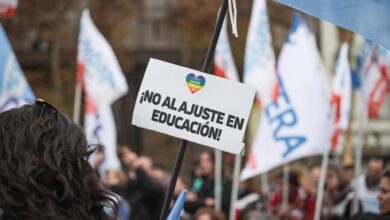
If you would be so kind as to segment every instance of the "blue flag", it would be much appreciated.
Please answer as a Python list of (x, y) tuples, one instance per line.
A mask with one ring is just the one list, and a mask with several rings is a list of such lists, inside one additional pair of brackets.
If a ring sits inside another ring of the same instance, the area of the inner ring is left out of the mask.
[(185, 189), (183, 189), (180, 193), (178, 198), (168, 217), (167, 216), (167, 220), (179, 220), (180, 214), (183, 208), (184, 204), (184, 203), (186, 200), (187, 195), (188, 191)]
[(390, 0), (320, 0), (316, 1), (310, 0), (276, 0), (279, 2), (309, 14), (320, 19), (326, 20), (346, 29), (350, 30), (378, 43), (387, 48), (390, 49), (390, 21)]
[(30, 103), (34, 102), (35, 97), (33, 92), (24, 75), (17, 61), (7, 37), (3, 28), (0, 23), (0, 112), (26, 103)]

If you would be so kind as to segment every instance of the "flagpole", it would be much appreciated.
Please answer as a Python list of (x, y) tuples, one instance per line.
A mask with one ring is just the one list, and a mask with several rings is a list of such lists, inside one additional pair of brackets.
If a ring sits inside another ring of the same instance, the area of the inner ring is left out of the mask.
[(73, 112), (73, 120), (76, 124), (80, 124), (80, 118), (81, 100), (82, 95), (81, 92), (81, 86), (79, 82), (76, 82), (75, 91), (74, 107)]
[(287, 163), (286, 162), (283, 166), (283, 195), (282, 199), (283, 199), (282, 207), (288, 207), (289, 201), (288, 202), (289, 192), (289, 164)]
[[(160, 220), (166, 220), (167, 215), (168, 211), (172, 198), (174, 189), (175, 189), (176, 183), (180, 169), (188, 142), (187, 140), (182, 139), (180, 146), (179, 151), (177, 155), (170, 183), (164, 202), (161, 214), (160, 216)], [(208, 73), (210, 68), (215, 49), (221, 30), (223, 23), (227, 10), (228, 4), (228, 0), (223, 0), (220, 12), (218, 16), (216, 24), (210, 45), (207, 52), (202, 71)]]
[(214, 188), (214, 196), (215, 200), (214, 207), (215, 211), (220, 211), (221, 209), (221, 205), (222, 197), (221, 199), (222, 185), (222, 151), (217, 149), (215, 149), (215, 174), (214, 181), (215, 179)]
[(233, 174), (233, 179), (231, 195), (230, 211), (229, 216), (229, 220), (233, 220), (236, 219), (235, 205), (237, 200), (238, 190), (239, 177), (241, 165), (241, 155), (235, 155), (234, 167)]
[(361, 90), (362, 89), (358, 90), (360, 104), (359, 107), (360, 108), (358, 120), (358, 136), (356, 145), (355, 150), (355, 166), (354, 164), (355, 169), (354, 196), (352, 210), (352, 214), (356, 214), (358, 211), (359, 206), (358, 201), (358, 189), (359, 185), (357, 180), (361, 172), (362, 157), (362, 153), (364, 142), (364, 130), (366, 123), (366, 119), (367, 115), (366, 113), (366, 109), (363, 104), (361, 97), (362, 97)]
[(316, 204), (315, 209), (315, 213), (314, 220), (320, 220), (322, 207), (323, 198), (325, 182), (326, 172), (328, 166), (330, 150), (330, 146), (328, 146), (325, 152), (324, 152), (322, 160), (320, 177), (319, 182), (317, 187)]

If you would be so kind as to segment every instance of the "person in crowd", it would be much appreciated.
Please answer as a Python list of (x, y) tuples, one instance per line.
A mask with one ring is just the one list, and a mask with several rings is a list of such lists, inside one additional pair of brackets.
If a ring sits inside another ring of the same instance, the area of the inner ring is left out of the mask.
[(345, 164), (343, 168), (343, 172), (345, 176), (347, 182), (352, 183), (353, 183), (353, 181), (355, 177), (355, 169), (353, 164)]
[(152, 176), (153, 172), (152, 168), (153, 164), (150, 158), (143, 156), (139, 156), (132, 151), (128, 146), (120, 146), (118, 151), (121, 162), (124, 166), (124, 170), (127, 170), (128, 181), (125, 183), (115, 185), (110, 187), (112, 191), (120, 195), (128, 201), (132, 210), (130, 219), (139, 220), (149, 220), (159, 219), (165, 195), (163, 185)]
[(362, 202), (363, 212), (379, 213), (379, 204), (377, 198), (379, 191), (379, 186), (380, 180), (384, 172), (386, 164), (384, 159), (375, 157), (369, 160), (368, 165), (367, 174), (357, 177), (358, 185), (357, 192), (359, 200)]
[(94, 150), (88, 146), (86, 138), (82, 129), (66, 116), (48, 103), (39, 99), (33, 104), (13, 109), (0, 113), (0, 207), (2, 211), (3, 219), (54, 219), (58, 220), (73, 219), (110, 219), (106, 210), (110, 210), (110, 214), (116, 216), (117, 204), (117, 199), (110, 193), (102, 189), (100, 181), (87, 159)]
[[(200, 208), (205, 207), (214, 207), (215, 203), (214, 196), (214, 154), (210, 151), (201, 151), (199, 158), (198, 165), (195, 172), (196, 178), (193, 182), (192, 186), (192, 190), (197, 194), (196, 199), (191, 201), (187, 199), (184, 205), (184, 209), (188, 212), (192, 214)], [(226, 215), (228, 215), (230, 202), (231, 185), (231, 181), (224, 179), (222, 181), (222, 202), (221, 206)]]
[(310, 170), (308, 192), (308, 196), (306, 201), (305, 210), (305, 215), (304, 220), (314, 220), (316, 202), (318, 185), (319, 183), (321, 172), (321, 167), (319, 166), (313, 166)]
[(382, 177), (379, 185), (380, 191), (378, 195), (379, 207), (380, 213), (382, 216), (386, 216), (389, 220), (390, 218), (390, 170), (387, 170)]
[(271, 195), (268, 206), (269, 212), (273, 215), (280, 218), (286, 218), (290, 220), (299, 220), (304, 219), (305, 207), (308, 195), (307, 191), (300, 185), (299, 176), (297, 172), (293, 170), (289, 172), (288, 187), (288, 203), (283, 205), (283, 173), (280, 173), (278, 178), (279, 182), (275, 192)]
[[(339, 165), (335, 163), (330, 163), (328, 166), (326, 180), (325, 185), (325, 189), (323, 209), (323, 219), (328, 220), (332, 220), (345, 219), (350, 218), (353, 214), (352, 206), (354, 198), (354, 193), (351, 186), (347, 181), (342, 173), (341, 169)], [(359, 212), (361, 208), (359, 205)]]
[(352, 217), (351, 219), (356, 220), (390, 220), (390, 170), (386, 170), (381, 178), (379, 186), (380, 190), (377, 197), (379, 204), (379, 214), (367, 213), (360, 213)]
[(223, 213), (215, 211), (214, 209), (210, 208), (201, 208), (197, 210), (194, 215), (193, 220), (225, 220), (225, 217)]
[(239, 219), (247, 213), (253, 210), (253, 209), (257, 209), (260, 211), (265, 211), (266, 207), (266, 205), (262, 203), (263, 201), (263, 197), (264, 197), (260, 189), (259, 180), (257, 177), (253, 177), (255, 178), (250, 178), (246, 180), (242, 181), (239, 182), (237, 200), (235, 206), (235, 211), (236, 215)]

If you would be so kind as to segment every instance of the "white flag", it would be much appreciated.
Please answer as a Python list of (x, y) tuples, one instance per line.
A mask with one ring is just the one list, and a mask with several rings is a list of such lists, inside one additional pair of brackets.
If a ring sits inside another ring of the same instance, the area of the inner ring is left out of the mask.
[(271, 97), (273, 88), (274, 88), (276, 82), (275, 65), (275, 57), (271, 37), (265, 0), (254, 0), (253, 3), (252, 11), (245, 51), (244, 70), (244, 83), (251, 85), (257, 90), (257, 100), (261, 103), (265, 103)]
[(378, 118), (378, 114), (386, 96), (390, 91), (390, 75), (389, 70), (387, 66), (389, 63), (390, 58), (390, 54), (389, 50), (377, 45), (373, 45), (371, 51), (364, 61), (362, 70), (361, 74), (361, 78), (362, 82), (361, 87), (363, 103), (365, 107), (370, 118)]
[(93, 102), (98, 106), (112, 104), (117, 99), (127, 93), (128, 89), (127, 83), (111, 47), (98, 30), (91, 19), (89, 10), (85, 9), (82, 14), (80, 28), (78, 51), (78, 67), (79, 79), (83, 78), (85, 92), (89, 95)]
[(128, 92), (127, 82), (121, 70), (118, 62), (110, 46), (93, 23), (88, 10), (84, 10), (81, 19), (78, 52), (78, 78), (83, 86), (84, 92), (86, 96), (86, 102), (85, 121), (84, 125), (89, 144), (102, 144), (105, 148), (105, 160), (100, 170), (103, 172), (107, 170), (116, 170), (120, 169), (120, 163), (116, 153), (117, 145), (117, 135), (116, 128), (111, 106), (113, 102)]
[(221, 31), (215, 51), (214, 57), (214, 61), (215, 75), (225, 78), (237, 81), (239, 81), (239, 79), (236, 67), (234, 61), (230, 46), (227, 29), (226, 20), (225, 18)]
[(102, 106), (98, 108), (86, 98), (85, 108), (84, 125), (88, 143), (91, 144), (99, 144), (104, 146), (104, 150), (105, 160), (101, 166), (99, 171), (104, 173), (107, 170), (120, 170), (121, 166), (117, 154), (117, 135), (115, 123), (112, 110), (110, 105)]
[(330, 122), (329, 95), (329, 89), (326, 84), (325, 77), (325, 71), (317, 49), (314, 36), (309, 29), (306, 23), (301, 21), (299, 15), (296, 15), (288, 39), (282, 49), (278, 63), (278, 81), (279, 91), (276, 101), (269, 100), (264, 106), (262, 120), (252, 147), (252, 151), (248, 158), (247, 164), (242, 173), (241, 178), (246, 179), (265, 172), (276, 167), (289, 162), (306, 156), (322, 154), (329, 145)]
[(332, 115), (333, 127), (331, 143), (332, 143), (332, 148), (337, 150), (338, 152), (342, 152), (342, 142), (339, 140), (344, 131), (348, 128), (350, 114), (351, 108), (351, 96), (352, 88), (351, 73), (350, 66), (348, 58), (348, 43), (343, 43), (342, 47), (341, 47), (336, 66), (333, 80), (332, 97), (331, 96)]

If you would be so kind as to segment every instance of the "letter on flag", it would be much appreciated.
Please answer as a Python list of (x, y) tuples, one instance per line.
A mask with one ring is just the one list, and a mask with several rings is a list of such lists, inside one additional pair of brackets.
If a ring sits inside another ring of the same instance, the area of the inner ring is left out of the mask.
[(342, 153), (342, 143), (339, 138), (348, 127), (351, 107), (351, 96), (352, 88), (351, 73), (350, 66), (348, 58), (348, 48), (349, 48), (347, 43), (343, 43), (339, 55), (335, 70), (335, 74), (333, 80), (333, 84), (331, 101), (333, 128), (332, 135), (331, 139), (332, 149)]
[(367, 110), (369, 118), (378, 118), (379, 112), (382, 105), (384, 101), (385, 97), (390, 91), (390, 74), (387, 66), (389, 61), (390, 54), (389, 50), (377, 45), (373, 45), (370, 54), (366, 58), (364, 62), (361, 74), (361, 78), (362, 82), (361, 87), (363, 103)]
[(0, 25), (0, 98), (0, 112), (7, 110), (11, 108), (19, 106), (26, 103), (33, 103), (35, 99), (34, 93), (26, 80), (18, 62), (13, 52), (9, 41), (1, 24)]
[(117, 142), (115, 121), (112, 113), (111, 104), (120, 97), (128, 92), (127, 82), (111, 47), (93, 23), (88, 10), (84, 10), (81, 19), (78, 52), (78, 80), (80, 80), (86, 97), (85, 110), (85, 120), (84, 125), (89, 144), (102, 144), (105, 148), (105, 160), (100, 171), (111, 170), (115, 170), (120, 169), (120, 163), (116, 155)]
[(278, 63), (278, 96), (275, 101), (270, 99), (264, 106), (262, 113), (263, 115), (247, 163), (241, 175), (241, 179), (246, 179), (265, 172), (276, 167), (294, 160), (308, 156), (321, 154), (329, 147), (330, 131), (330, 127), (329, 88), (327, 88), (325, 78), (325, 71), (317, 49), (314, 36), (306, 23), (301, 21), (299, 15), (295, 15), (293, 26), (287, 40), (282, 49)]
[(272, 91), (276, 83), (275, 64), (275, 57), (271, 37), (265, 0), (254, 0), (246, 44), (244, 66), (244, 83), (253, 86), (257, 91), (257, 99), (260, 103), (264, 102), (271, 97)]
[(98, 30), (94, 24), (90, 16), (89, 10), (87, 9), (83, 11), (81, 19), (78, 50), (78, 64), (79, 68), (78, 75), (84, 79), (84, 86), (86, 91), (94, 103), (98, 106), (111, 104), (120, 97), (127, 93), (128, 89), (127, 83), (112, 49), (101, 33)]
[(226, 19), (225, 19), (223, 24), (214, 55), (214, 61), (215, 75), (225, 78), (237, 81), (239, 81), (239, 79), (231, 50), (228, 36), (227, 31)]

